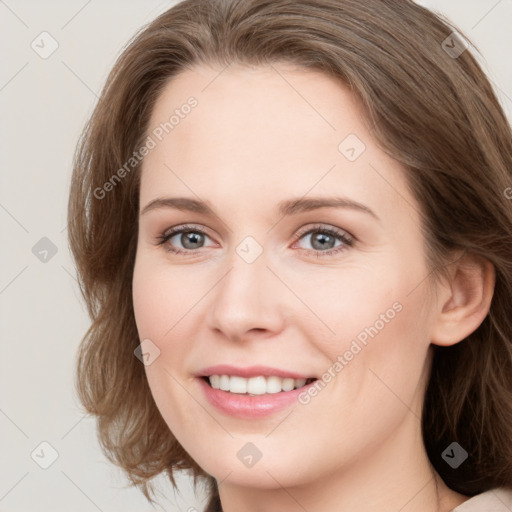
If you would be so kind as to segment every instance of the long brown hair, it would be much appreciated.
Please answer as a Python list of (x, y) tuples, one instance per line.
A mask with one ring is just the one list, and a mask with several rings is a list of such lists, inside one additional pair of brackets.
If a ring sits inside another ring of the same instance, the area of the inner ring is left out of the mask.
[[(449, 348), (434, 347), (432, 370), (426, 393), (422, 421), (424, 442), (432, 465), (452, 490), (471, 496), (498, 486), (512, 487), (512, 204), (506, 192), (512, 185), (512, 137), (509, 125), (490, 84), (469, 49), (456, 56), (448, 48), (460, 48), (462, 40), (451, 33), (457, 28), (409, 0), (185, 0), (159, 16), (132, 39), (113, 68), (77, 148), (69, 202), (69, 241), (77, 265), (80, 287), (92, 321), (77, 353), (77, 391), (86, 410), (97, 417), (100, 443), (109, 459), (124, 469), (131, 481), (151, 500), (151, 478), (166, 471), (174, 485), (173, 471), (184, 469), (210, 486), (212, 510), (220, 504), (215, 480), (195, 463), (169, 431), (152, 398), (143, 366), (133, 353), (140, 342), (134, 320), (131, 284), (136, 250), (140, 164), (123, 174), (122, 181), (111, 177), (131, 159), (146, 134), (153, 105), (169, 78), (192, 66), (213, 63), (223, 67), (235, 62), (259, 65), (282, 61), (324, 72), (348, 85), (364, 106), (369, 126), (382, 149), (406, 167), (409, 186), (421, 209), (425, 241), (432, 280), (441, 277), (448, 252), (457, 247), (489, 260), (496, 269), (496, 284), (490, 311), (479, 328), (463, 341)], [(456, 440), (470, 455), (460, 467), (454, 470), (440, 458), (444, 449)]]

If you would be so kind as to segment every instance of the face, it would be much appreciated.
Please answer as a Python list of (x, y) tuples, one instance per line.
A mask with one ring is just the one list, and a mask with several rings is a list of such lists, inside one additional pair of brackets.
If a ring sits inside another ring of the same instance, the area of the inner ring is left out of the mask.
[[(403, 168), (379, 149), (364, 120), (363, 110), (345, 86), (316, 71), (297, 69), (285, 64), (255, 68), (233, 66), (223, 71), (203, 66), (188, 70), (170, 81), (154, 106), (148, 132), (148, 151), (142, 166), (138, 244), (133, 280), (133, 301), (138, 332), (149, 354), (145, 369), (153, 397), (172, 434), (205, 471), (220, 480), (261, 488), (304, 484), (370, 460), (378, 452), (392, 453), (392, 443), (416, 442), (427, 371), (433, 307), (425, 280), (428, 272), (417, 204), (408, 189)], [(211, 387), (205, 375), (227, 375), (213, 378)]]

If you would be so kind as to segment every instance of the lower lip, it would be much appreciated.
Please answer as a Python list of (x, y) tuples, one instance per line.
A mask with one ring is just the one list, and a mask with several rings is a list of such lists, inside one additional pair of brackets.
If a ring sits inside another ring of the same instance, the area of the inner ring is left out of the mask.
[(238, 394), (212, 388), (203, 378), (198, 378), (200, 386), (201, 386), (209, 403), (225, 414), (241, 418), (251, 419), (269, 416), (279, 411), (284, 409), (297, 401), (298, 395), (308, 389), (315, 381), (303, 387), (289, 391), (285, 391), (260, 395)]

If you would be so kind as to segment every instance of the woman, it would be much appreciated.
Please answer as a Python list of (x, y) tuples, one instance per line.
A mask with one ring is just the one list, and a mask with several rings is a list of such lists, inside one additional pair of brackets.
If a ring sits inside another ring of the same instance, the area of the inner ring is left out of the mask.
[(404, 0), (183, 1), (157, 18), (138, 34), (116, 62), (77, 150), (69, 205), (70, 241), (92, 322), (78, 353), (77, 387), (86, 410), (98, 417), (100, 442), (106, 453), (151, 500), (151, 477), (184, 469), (209, 487), (208, 511), (263, 510), (369, 510), (436, 511), (510, 510), (512, 503), (512, 210), (508, 192), (512, 183), (512, 139), (510, 127), (488, 81), (459, 32), (422, 7)]

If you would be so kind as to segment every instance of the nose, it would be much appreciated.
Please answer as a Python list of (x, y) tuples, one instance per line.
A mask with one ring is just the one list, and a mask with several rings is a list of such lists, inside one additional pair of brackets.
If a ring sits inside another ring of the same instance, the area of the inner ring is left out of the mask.
[(275, 275), (268, 267), (264, 252), (252, 263), (247, 262), (235, 252), (229, 262), (229, 268), (212, 290), (207, 318), (209, 328), (222, 333), (226, 338), (236, 341), (240, 341), (253, 337), (268, 337), (281, 331), (285, 324), (285, 309), (286, 291), (283, 285)]

